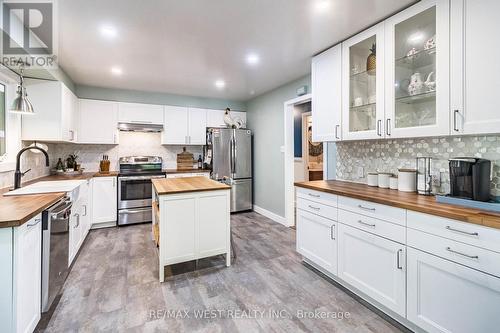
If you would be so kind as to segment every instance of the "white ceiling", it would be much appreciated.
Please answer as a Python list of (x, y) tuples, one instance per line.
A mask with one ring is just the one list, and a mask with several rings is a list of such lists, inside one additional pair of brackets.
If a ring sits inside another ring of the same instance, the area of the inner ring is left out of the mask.
[[(319, 52), (408, 5), (415, 0), (330, 0), (327, 10), (319, 10), (316, 5), (320, 0), (151, 0), (147, 1), (131, 0), (59, 0), (59, 55), (60, 65), (77, 84), (241, 100), (246, 100), (310, 72), (310, 57)], [(117, 36), (113, 39), (102, 38), (100, 27), (108, 24), (116, 28)], [(260, 55), (260, 63), (255, 66), (246, 65), (245, 58), (250, 51)], [(226, 80), (226, 89), (218, 90), (213, 83), (218, 79)], [(121, 76), (111, 75), (112, 66), (119, 66), (124, 70)]]

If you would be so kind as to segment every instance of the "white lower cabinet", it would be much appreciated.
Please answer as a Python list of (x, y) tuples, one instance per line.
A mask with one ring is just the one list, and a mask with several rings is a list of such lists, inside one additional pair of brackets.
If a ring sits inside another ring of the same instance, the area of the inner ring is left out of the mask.
[(14, 332), (23, 333), (29, 333), (33, 332), (41, 317), (41, 253), (42, 231), (41, 213), (19, 227), (0, 228), (0, 264), (2, 268), (0, 272), (0, 331), (8, 333)]
[(405, 256), (406, 246), (358, 229), (339, 224), (338, 231), (338, 277), (396, 313), (404, 317), (406, 313), (406, 279)]
[(408, 302), (408, 320), (429, 332), (452, 332), (456, 333), (481, 332), (497, 332), (500, 326), (500, 279), (467, 267), (412, 248), (408, 248), (408, 292), (407, 296)]
[(92, 226), (94, 226), (103, 223), (115, 222), (117, 219), (117, 177), (96, 177), (92, 179), (92, 202), (91, 206), (92, 210)]
[(296, 225), (297, 229), (297, 251), (306, 258), (316, 264), (335, 275), (337, 275), (337, 239), (336, 235), (337, 224), (336, 222), (302, 210), (298, 208), (296, 213), (297, 221)]

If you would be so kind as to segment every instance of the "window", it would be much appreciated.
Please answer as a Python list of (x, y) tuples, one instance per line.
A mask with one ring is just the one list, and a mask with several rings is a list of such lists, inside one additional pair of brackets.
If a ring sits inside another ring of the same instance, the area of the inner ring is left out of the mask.
[(6, 118), (5, 97), (5, 85), (4, 85), (0, 83), (0, 161), (5, 154), (6, 156)]

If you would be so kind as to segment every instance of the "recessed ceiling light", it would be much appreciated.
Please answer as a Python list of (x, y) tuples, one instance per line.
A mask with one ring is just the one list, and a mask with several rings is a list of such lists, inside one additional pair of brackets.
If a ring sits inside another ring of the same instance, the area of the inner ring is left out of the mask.
[(105, 25), (103, 26), (101, 26), (100, 31), (102, 36), (106, 37), (107, 38), (115, 38), (117, 35), (117, 30), (113, 26)]
[(328, 0), (317, 0), (314, 5), (316, 11), (320, 12), (324, 12), (326, 10), (330, 8), (331, 2)]
[(112, 74), (117, 75), (121, 75), (123, 72), (121, 68), (119, 67), (112, 67), (111, 70)]
[(246, 58), (246, 62), (250, 65), (255, 65), (259, 63), (260, 62), (260, 58), (257, 54), (253, 53), (249, 54), (248, 54)]
[(215, 81), (215, 85), (218, 89), (222, 89), (224, 88), (226, 84), (224, 80), (219, 80), (221, 79)]
[(255, 90), (252, 90), (248, 93), (250, 93), (250, 95), (255, 95)]

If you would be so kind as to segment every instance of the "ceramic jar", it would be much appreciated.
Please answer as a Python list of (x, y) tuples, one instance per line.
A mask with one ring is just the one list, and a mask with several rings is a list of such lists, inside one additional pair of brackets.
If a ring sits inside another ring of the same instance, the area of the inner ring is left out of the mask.
[(392, 176), (391, 178), (390, 176), (389, 183), (389, 187), (390, 189), (397, 190), (398, 188), (398, 177), (396, 176)]
[(372, 172), (367, 174), (367, 184), (368, 186), (372, 186), (374, 187), (378, 186), (378, 173), (374, 173)]
[(392, 175), (391, 173), (378, 173), (378, 187), (383, 188), (389, 188), (390, 184), (390, 182), (389, 180)]
[(416, 170), (412, 169), (399, 169), (398, 172), (398, 189), (399, 191), (408, 192), (415, 192), (416, 190)]

